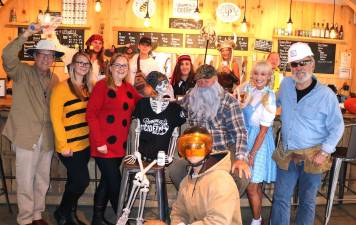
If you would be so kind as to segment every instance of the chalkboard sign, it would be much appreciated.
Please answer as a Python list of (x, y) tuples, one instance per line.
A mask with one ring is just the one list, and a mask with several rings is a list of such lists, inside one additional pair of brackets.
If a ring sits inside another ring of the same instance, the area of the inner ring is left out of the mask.
[[(206, 40), (202, 38), (200, 34), (186, 34), (185, 39), (185, 48), (203, 48), (205, 49), (206, 44)], [(237, 37), (235, 50), (244, 51), (248, 51), (248, 37)], [(220, 42), (224, 41), (225, 40), (232, 40), (235, 38), (232, 36), (226, 36), (220, 35), (217, 37), (217, 41)], [(215, 43), (210, 42), (208, 48), (210, 49), (214, 49), (216, 48)]]
[[(335, 60), (336, 44), (325, 43), (309, 42), (304, 42), (309, 45), (314, 55), (315, 63), (315, 68), (314, 73), (334, 74)], [(297, 42), (298, 41), (282, 40), (278, 40), (278, 51), (280, 55), (281, 61), (280, 68), (282, 69), (287, 68), (288, 72), (290, 69), (286, 67), (287, 63), (288, 55), (288, 50), (292, 44)]]
[(134, 45), (138, 45), (139, 41), (142, 36), (146, 36), (151, 38), (153, 43), (155, 43), (160, 47), (173, 47), (182, 48), (183, 46), (183, 34), (177, 33), (171, 33), (149, 32), (137, 32), (123, 31), (119, 31), (118, 34), (118, 44), (121, 45), (129, 44), (130, 43)]
[[(185, 37), (185, 48), (198, 48), (205, 49), (206, 47), (206, 43), (207, 43), (205, 39), (199, 34), (186, 34)], [(215, 42), (209, 42), (208, 48), (211, 49), (215, 49)]]
[(197, 21), (193, 19), (181, 18), (169, 18), (169, 28), (184, 29), (196, 29), (200, 30), (203, 25), (203, 20), (201, 20)]
[(271, 52), (272, 50), (272, 41), (260, 39), (256, 39), (255, 42), (254, 50), (258, 51), (267, 52)]
[[(83, 29), (82, 29), (60, 28), (55, 30), (58, 39), (61, 44), (71, 48), (79, 48), (83, 49), (84, 47), (84, 29)], [(19, 53), (19, 57), (21, 60), (34, 61), (33, 57), (28, 54), (27, 53), (27, 49), (32, 48), (41, 40), (41, 33), (31, 35), (28, 39), (24, 44), (22, 49)], [(20, 36), (27, 28), (22, 27), (18, 27), (18, 35)], [(58, 62), (61, 59), (57, 59)]]

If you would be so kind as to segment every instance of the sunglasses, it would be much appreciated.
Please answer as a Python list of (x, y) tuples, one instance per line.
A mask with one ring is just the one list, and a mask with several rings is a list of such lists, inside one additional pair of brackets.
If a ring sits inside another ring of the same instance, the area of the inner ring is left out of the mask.
[(311, 60), (302, 60), (304, 61), (296, 62), (291, 62), (290, 65), (292, 68), (295, 68), (299, 66), (303, 67), (304, 66), (308, 65), (313, 61)]

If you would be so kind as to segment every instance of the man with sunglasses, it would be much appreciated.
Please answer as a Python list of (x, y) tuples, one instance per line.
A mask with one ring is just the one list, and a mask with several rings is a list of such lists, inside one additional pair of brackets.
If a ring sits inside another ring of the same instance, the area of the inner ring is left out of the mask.
[(45, 199), (46, 193), (49, 187), (50, 177), (50, 166), (54, 148), (53, 139), (53, 131), (49, 114), (49, 98), (52, 87), (59, 81), (58, 77), (49, 70), (56, 57), (61, 57), (64, 53), (57, 51), (54, 42), (46, 40), (40, 40), (34, 48), (29, 49), (27, 53), (34, 57), (35, 64), (31, 65), (20, 61), (18, 54), (26, 40), (33, 34), (40, 31), (41, 27), (37, 24), (32, 24), (24, 33), (6, 46), (3, 50), (3, 66), (8, 76), (14, 81), (13, 90), (13, 98), (12, 107), (3, 131), (3, 134), (12, 142), (14, 150), (16, 154), (16, 180), (18, 209), (17, 222), (21, 225), (31, 224), (36, 225), (47, 225), (48, 223), (43, 220), (41, 215), (45, 208)]
[(288, 52), (288, 62), (291, 69), (292, 76), (284, 78), (280, 87), (277, 101), (277, 105), (282, 107), (281, 122), (282, 120), (282, 144), (278, 146), (273, 156), (278, 166), (273, 200), (271, 220), (272, 225), (290, 225), (290, 200), (293, 194), (294, 188), (298, 183), (299, 206), (297, 210), (296, 221), (296, 225), (310, 225), (314, 224), (316, 195), (320, 185), (322, 173), (330, 168), (331, 163), (330, 154), (335, 151), (336, 146), (343, 133), (344, 127), (343, 119), (336, 96), (327, 86), (321, 84), (313, 74), (315, 66), (315, 62), (312, 51), (307, 44), (298, 42), (299, 43), (292, 44)]

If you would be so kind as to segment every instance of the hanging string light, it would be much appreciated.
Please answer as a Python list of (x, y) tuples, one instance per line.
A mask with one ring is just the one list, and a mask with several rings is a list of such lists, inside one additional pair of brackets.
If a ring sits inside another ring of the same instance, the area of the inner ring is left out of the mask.
[(200, 19), (199, 3), (199, 0), (197, 0), (196, 3), (196, 7), (194, 12), (194, 16), (193, 16), (195, 21), (199, 21)]
[(102, 7), (101, 6), (101, 0), (96, 0), (95, 5), (95, 10), (96, 12), (100, 12)]
[(144, 18), (144, 25), (145, 27), (149, 27), (151, 25), (149, 13), (149, 0), (147, 0), (146, 10), (146, 14)]
[(241, 31), (244, 33), (248, 32), (247, 31), (247, 27), (246, 12), (246, 0), (245, 0), (244, 11), (244, 15), (241, 26)]
[(292, 34), (293, 24), (291, 17), (292, 4), (292, 0), (290, 0), (290, 8), (289, 19), (287, 23), (287, 31), (290, 36)]
[(332, 26), (330, 30), (330, 38), (335, 39), (337, 34), (336, 31), (336, 29), (334, 25), (335, 11), (335, 0), (334, 0), (333, 9), (333, 19)]

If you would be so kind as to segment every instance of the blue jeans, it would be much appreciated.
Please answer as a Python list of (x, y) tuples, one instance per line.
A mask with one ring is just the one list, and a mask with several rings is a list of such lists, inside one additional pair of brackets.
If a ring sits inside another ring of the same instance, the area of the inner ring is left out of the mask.
[(304, 164), (295, 164), (292, 160), (289, 165), (288, 171), (277, 168), (277, 179), (275, 185), (272, 208), (271, 221), (271, 225), (290, 225), (290, 213), (291, 199), (293, 192), (299, 178), (298, 188), (299, 204), (297, 211), (296, 220), (296, 225), (314, 225), (316, 197), (321, 181), (322, 174), (313, 174), (304, 172)]

